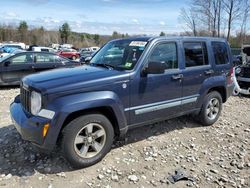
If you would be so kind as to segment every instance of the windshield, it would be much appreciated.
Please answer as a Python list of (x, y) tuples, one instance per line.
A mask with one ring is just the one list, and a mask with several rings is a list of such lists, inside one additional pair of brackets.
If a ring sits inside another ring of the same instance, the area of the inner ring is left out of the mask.
[(4, 61), (10, 57), (13, 57), (11, 56), (16, 55), (12, 53), (7, 55), (6, 55), (2, 57), (0, 55), (0, 63)]
[(121, 39), (123, 40), (118, 40), (107, 43), (103, 48), (98, 51), (96, 55), (92, 58), (91, 62), (91, 65), (104, 65), (109, 66), (115, 69), (124, 70), (132, 70), (138, 61), (144, 50), (147, 44), (147, 41), (139, 41), (128, 39)]

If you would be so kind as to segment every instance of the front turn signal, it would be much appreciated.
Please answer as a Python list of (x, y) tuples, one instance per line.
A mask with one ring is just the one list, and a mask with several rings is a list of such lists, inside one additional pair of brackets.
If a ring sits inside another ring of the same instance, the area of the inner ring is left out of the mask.
[(50, 125), (49, 124), (45, 124), (43, 128), (43, 137), (45, 137), (46, 136)]

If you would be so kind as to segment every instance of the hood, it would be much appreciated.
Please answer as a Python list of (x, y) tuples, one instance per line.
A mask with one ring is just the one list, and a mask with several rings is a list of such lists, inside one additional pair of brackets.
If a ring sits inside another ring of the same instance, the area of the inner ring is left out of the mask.
[(125, 77), (128, 78), (128, 73), (120, 71), (107, 69), (106, 68), (90, 66), (84, 65), (84, 66), (72, 68), (67, 68), (57, 69), (49, 71), (39, 73), (27, 76), (22, 80), (24, 84), (30, 86), (39, 90), (43, 92), (49, 92), (47, 91), (53, 92), (66, 91), (87, 87), (91, 87), (101, 85), (107, 85), (112, 83), (117, 80), (121, 80)]

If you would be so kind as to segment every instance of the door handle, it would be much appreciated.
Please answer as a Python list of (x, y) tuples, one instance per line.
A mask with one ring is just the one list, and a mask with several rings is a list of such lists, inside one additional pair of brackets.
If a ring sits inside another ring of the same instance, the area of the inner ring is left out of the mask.
[(208, 70), (204, 72), (206, 76), (207, 75), (210, 75), (214, 73), (214, 71), (212, 70)]
[(177, 75), (173, 75), (172, 78), (174, 80), (179, 80), (183, 78), (183, 74), (179, 74)]

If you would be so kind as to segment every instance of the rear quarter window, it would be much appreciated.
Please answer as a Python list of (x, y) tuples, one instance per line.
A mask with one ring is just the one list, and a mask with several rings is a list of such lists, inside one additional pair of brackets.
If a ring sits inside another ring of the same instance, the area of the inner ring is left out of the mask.
[(229, 56), (227, 48), (227, 45), (223, 42), (211, 42), (214, 55), (215, 63), (217, 65), (229, 64)]

